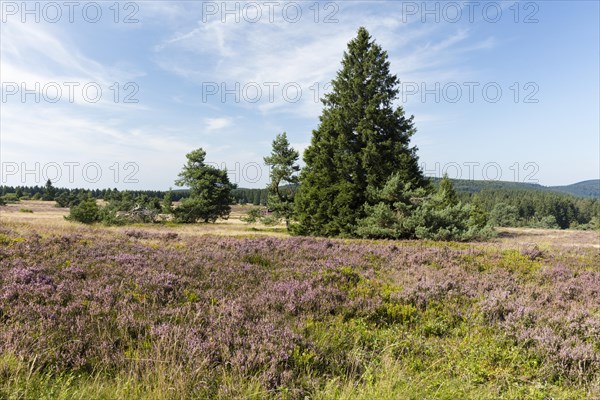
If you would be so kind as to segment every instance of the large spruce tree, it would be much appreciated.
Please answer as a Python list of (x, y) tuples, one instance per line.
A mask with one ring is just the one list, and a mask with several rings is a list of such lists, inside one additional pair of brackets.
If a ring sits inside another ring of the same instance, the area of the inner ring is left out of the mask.
[(406, 118), (402, 107), (393, 107), (399, 92), (399, 79), (391, 73), (387, 52), (374, 42), (366, 29), (361, 27), (356, 38), (349, 42), (347, 51), (343, 55), (342, 66), (332, 84), (332, 90), (322, 101), (324, 105), (319, 127), (314, 131), (311, 143), (303, 155), (306, 166), (302, 171), (300, 190), (296, 197), (296, 219), (299, 223), (293, 227), (296, 233), (311, 235), (354, 235), (357, 221), (365, 216), (365, 206), (374, 205), (378, 200), (375, 195), (385, 184), (392, 173), (398, 174), (404, 182), (420, 187), (428, 184), (419, 167), (415, 147), (410, 147), (410, 138), (415, 132), (413, 117)]

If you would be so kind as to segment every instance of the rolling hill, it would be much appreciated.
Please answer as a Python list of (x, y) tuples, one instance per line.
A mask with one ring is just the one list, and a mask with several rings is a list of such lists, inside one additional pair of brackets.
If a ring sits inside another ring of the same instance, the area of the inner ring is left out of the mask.
[[(571, 194), (578, 197), (591, 198), (600, 198), (600, 180), (588, 180), (564, 186), (545, 186), (537, 184), (502, 181), (463, 180), (459, 179), (452, 179), (452, 183), (458, 192), (465, 192), (476, 193), (488, 189), (511, 189), (547, 191)], [(439, 178), (434, 178), (435, 182), (439, 181)]]
[(568, 193), (576, 196), (583, 197), (600, 198), (600, 180), (588, 180), (580, 182), (574, 184), (563, 186), (554, 186), (546, 188), (549, 190), (560, 192)]

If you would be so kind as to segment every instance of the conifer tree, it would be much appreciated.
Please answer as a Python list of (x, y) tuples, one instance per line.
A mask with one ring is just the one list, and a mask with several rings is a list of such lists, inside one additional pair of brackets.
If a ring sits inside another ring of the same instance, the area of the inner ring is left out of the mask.
[(206, 153), (201, 147), (187, 154), (187, 161), (179, 175), (179, 179), (174, 183), (178, 186), (186, 186), (190, 188), (190, 197), (184, 199), (174, 211), (176, 222), (191, 223), (199, 221), (208, 222), (214, 222), (219, 218), (227, 219), (230, 212), (231, 192), (235, 187), (228, 179), (227, 172), (205, 164)]
[(164, 195), (161, 204), (161, 210), (163, 213), (170, 214), (173, 212), (173, 199), (172, 201), (173, 195), (172, 190), (170, 187), (169, 189)]
[(405, 117), (403, 107), (393, 107), (399, 92), (399, 79), (391, 73), (387, 52), (374, 42), (366, 29), (361, 27), (356, 38), (352, 40), (343, 56), (342, 66), (332, 84), (332, 91), (323, 98), (324, 107), (318, 128), (314, 130), (311, 143), (304, 154), (305, 167), (301, 174), (301, 186), (296, 198), (296, 218), (298, 222), (294, 230), (297, 234), (327, 235), (354, 235), (357, 221), (365, 216), (365, 206), (372, 206), (379, 200), (370, 195), (381, 189), (393, 173), (397, 173), (404, 182), (419, 188), (428, 184), (419, 167), (415, 147), (410, 147), (410, 138), (415, 132), (413, 117)]
[[(298, 177), (296, 174), (300, 169), (297, 163), (299, 157), (299, 153), (291, 147), (285, 132), (276, 136), (272, 144), (272, 151), (270, 155), (264, 158), (265, 164), (271, 167), (270, 175), (271, 181), (268, 187), (268, 198), (267, 203), (269, 210), (273, 211), (276, 218), (283, 218), (288, 226), (293, 213), (293, 204), (295, 191), (295, 187), (298, 182)], [(282, 189), (281, 185), (287, 185)]]
[(440, 182), (438, 191), (439, 191), (441, 199), (441, 207), (450, 207), (454, 206), (459, 203), (458, 197), (451, 181), (445, 173), (443, 177)]
[(44, 191), (42, 196), (42, 200), (47, 201), (53, 201), (56, 195), (56, 189), (53, 187), (52, 182), (50, 179), (48, 179), (44, 188)]

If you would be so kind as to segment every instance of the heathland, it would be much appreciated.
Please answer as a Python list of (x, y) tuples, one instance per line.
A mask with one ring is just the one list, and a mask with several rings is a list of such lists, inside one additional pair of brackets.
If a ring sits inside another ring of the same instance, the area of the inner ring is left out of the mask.
[(136, 398), (160, 399), (203, 398), (314, 398), (413, 399), (430, 398), (591, 399), (600, 397), (600, 235), (595, 231), (499, 229), (499, 237), (484, 243), (336, 239), (289, 237), (283, 228), (248, 225), (238, 220), (244, 210), (235, 206), (229, 221), (189, 225), (168, 224), (116, 227), (79, 225), (64, 220), (67, 210), (54, 207), (52, 202), (25, 201), (0, 208), (0, 398)]

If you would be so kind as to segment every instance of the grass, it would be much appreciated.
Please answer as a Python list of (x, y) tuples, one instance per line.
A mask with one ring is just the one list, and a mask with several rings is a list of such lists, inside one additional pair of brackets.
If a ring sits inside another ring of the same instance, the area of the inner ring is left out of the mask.
[(372, 241), (343, 239), (289, 238), (281, 227), (246, 226), (236, 214), (228, 221), (213, 225), (145, 225), (121, 227), (85, 226), (64, 221), (65, 210), (54, 208), (51, 202), (22, 202), (34, 213), (21, 213), (17, 204), (0, 208), (0, 399), (183, 399), (187, 398), (248, 399), (589, 399), (600, 398), (600, 346), (594, 335), (600, 316), (597, 287), (600, 277), (597, 233), (510, 229), (491, 243), (452, 243), (421, 241)]
[[(297, 350), (293, 356), (295, 367), (303, 371), (306, 381), (305, 389), (312, 393), (310, 398), (319, 399), (467, 399), (578, 399), (593, 398), (585, 388), (546, 381), (537, 377), (541, 361), (522, 347), (516, 346), (500, 334), (488, 329), (482, 329), (465, 322), (442, 335), (428, 335), (425, 341), (421, 332), (390, 327), (373, 330), (364, 322), (355, 320), (347, 321), (332, 320), (307, 326), (308, 334), (318, 346), (317, 351), (331, 355), (329, 360), (318, 359), (317, 352)], [(0, 397), (10, 399), (163, 399), (188, 398), (191, 388), (185, 383), (192, 372), (161, 368), (161, 363), (154, 364), (154, 368), (139, 376), (132, 367), (132, 373), (119, 375), (54, 373), (37, 368), (34, 362), (28, 364), (6, 355), (0, 361), (0, 373), (5, 379), (0, 386)], [(227, 372), (213, 398), (259, 399), (269, 397), (287, 399), (300, 398), (294, 390), (285, 388), (278, 392), (266, 391), (257, 379)], [(312, 387), (310, 378), (323, 373), (331, 377), (320, 387)]]

